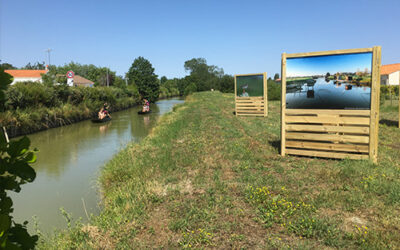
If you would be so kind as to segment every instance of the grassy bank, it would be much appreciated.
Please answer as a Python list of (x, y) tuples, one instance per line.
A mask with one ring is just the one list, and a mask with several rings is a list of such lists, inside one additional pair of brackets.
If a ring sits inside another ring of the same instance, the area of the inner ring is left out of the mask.
[(54, 86), (48, 86), (34, 82), (21, 82), (9, 87), (5, 93), (6, 97), (5, 111), (0, 113), (0, 122), (1, 126), (5, 126), (10, 137), (27, 134), (50, 128), (58, 127), (94, 117), (102, 106), (104, 102), (108, 102), (110, 107), (111, 112), (122, 110), (136, 105), (140, 100), (139, 94), (136, 88), (132, 87), (127, 88), (107, 87), (96, 87), (92, 88), (78, 87), (70, 87), (62, 85)]
[[(49, 238), (42, 237), (40, 248), (66, 249), (107, 248), (209, 247), (224, 248), (322, 248), (331, 247), (354, 248), (400, 248), (400, 153), (400, 130), (387, 121), (380, 125), (379, 165), (365, 161), (315, 159), (303, 157), (280, 157), (278, 153), (279, 143), (279, 102), (269, 102), (269, 118), (238, 118), (232, 115), (234, 108), (234, 94), (222, 94), (218, 92), (202, 92), (188, 97), (185, 104), (177, 106), (172, 113), (165, 115), (151, 134), (139, 144), (132, 144), (113, 158), (103, 169), (100, 180), (103, 190), (104, 208), (100, 215), (92, 218), (90, 225), (78, 225)], [(393, 122), (398, 110), (388, 109), (382, 111), (384, 119)]]

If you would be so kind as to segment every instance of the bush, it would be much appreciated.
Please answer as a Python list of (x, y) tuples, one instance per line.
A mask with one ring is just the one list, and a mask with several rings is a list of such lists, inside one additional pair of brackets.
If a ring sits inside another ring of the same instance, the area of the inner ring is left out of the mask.
[(280, 100), (281, 98), (281, 84), (279, 84), (273, 80), (269, 79), (267, 83), (268, 93), (268, 100)]

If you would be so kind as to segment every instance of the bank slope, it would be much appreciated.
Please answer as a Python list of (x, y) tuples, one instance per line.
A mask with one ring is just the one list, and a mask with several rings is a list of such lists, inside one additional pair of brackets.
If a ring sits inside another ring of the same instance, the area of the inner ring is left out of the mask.
[(400, 202), (400, 161), (399, 148), (400, 130), (392, 126), (381, 125), (379, 163), (375, 165), (367, 161), (313, 159), (304, 157), (280, 157), (278, 153), (279, 143), (279, 102), (269, 102), (269, 118), (234, 117), (234, 95), (215, 92), (201, 92), (188, 97), (185, 104), (175, 107), (174, 111), (162, 117), (152, 134), (139, 144), (133, 144), (114, 157), (103, 169), (100, 180), (104, 198), (104, 208), (100, 216), (93, 217), (90, 225), (80, 225), (60, 233), (53, 239), (42, 243), (41, 247), (64, 248), (123, 248), (166, 247), (269, 248), (273, 247), (282, 248), (290, 247), (299, 248), (341, 247), (348, 248), (400, 248), (400, 214), (398, 206)]

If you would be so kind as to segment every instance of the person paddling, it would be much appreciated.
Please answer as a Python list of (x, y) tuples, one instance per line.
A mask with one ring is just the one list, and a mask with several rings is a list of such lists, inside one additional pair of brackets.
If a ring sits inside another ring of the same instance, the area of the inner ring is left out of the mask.
[(107, 117), (111, 118), (111, 116), (108, 110), (109, 108), (107, 103), (104, 103), (102, 108), (100, 110), (98, 114), (99, 119), (103, 119)]
[(148, 100), (147, 99), (143, 99), (144, 103), (142, 110), (143, 114), (145, 112), (149, 112), (150, 110), (150, 104)]

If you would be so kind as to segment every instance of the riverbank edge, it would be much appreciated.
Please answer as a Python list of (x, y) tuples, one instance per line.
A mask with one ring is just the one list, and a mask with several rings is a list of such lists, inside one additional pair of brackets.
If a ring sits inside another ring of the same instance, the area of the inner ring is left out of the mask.
[[(14, 138), (20, 136), (28, 135), (43, 131), (50, 129), (69, 125), (83, 121), (91, 119), (96, 116), (97, 112), (89, 111), (87, 107), (82, 108), (78, 106), (74, 106), (73, 108), (76, 109), (75, 114), (72, 119), (65, 119), (55, 116), (50, 119), (47, 113), (53, 112), (55, 110), (60, 109), (59, 107), (50, 109), (47, 109), (47, 111), (45, 115), (44, 113), (40, 119), (41, 122), (39, 126), (25, 128), (23, 123), (18, 126), (12, 123), (10, 124), (2, 124), (6, 129), (9, 138)], [(126, 106), (125, 105), (112, 109), (112, 112), (116, 112), (121, 111), (140, 106), (140, 102), (133, 100), (135, 102)], [(178, 96), (161, 97), (156, 101), (172, 98), (180, 97), (179, 94)]]

